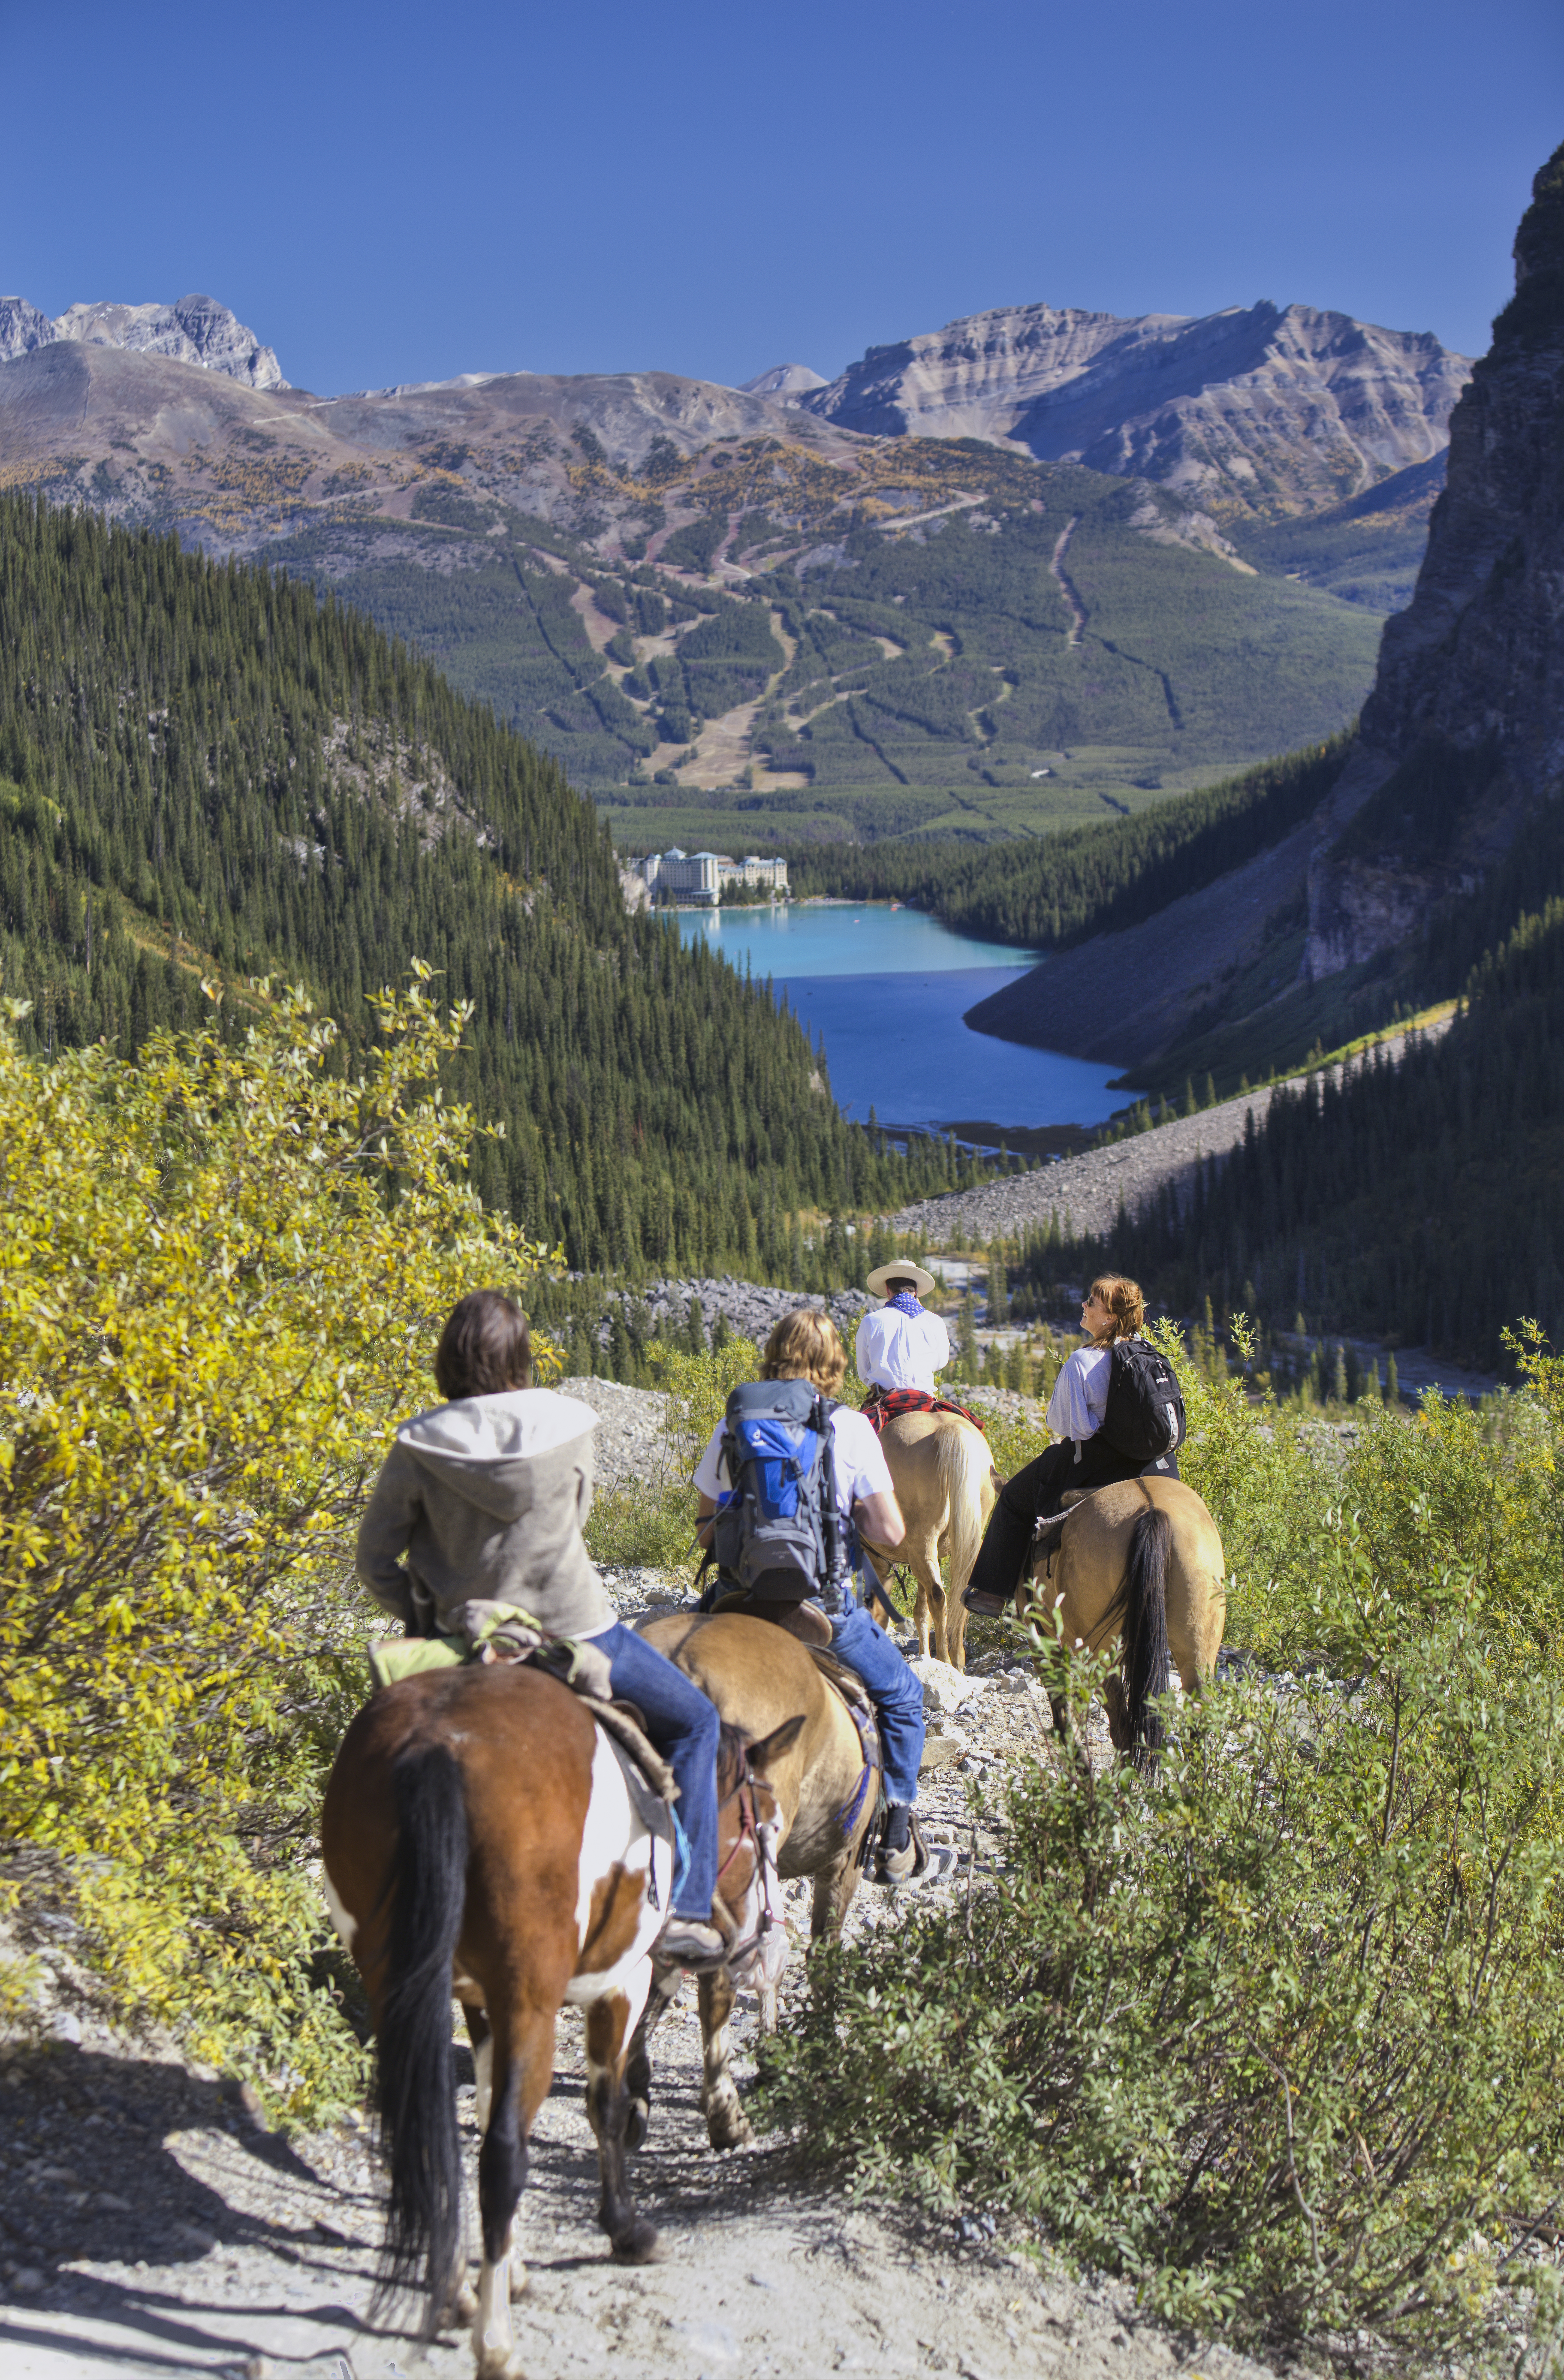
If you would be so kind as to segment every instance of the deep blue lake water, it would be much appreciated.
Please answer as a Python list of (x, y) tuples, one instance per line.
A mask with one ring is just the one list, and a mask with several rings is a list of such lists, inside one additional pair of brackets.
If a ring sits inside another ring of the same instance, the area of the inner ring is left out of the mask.
[(1029, 969), (1026, 954), (962, 936), (917, 911), (878, 904), (794, 904), (784, 908), (677, 911), (678, 930), (686, 944), (700, 940), (736, 967), (771, 981), (817, 1041), (823, 1037), (832, 1091), (844, 1112), (864, 1122), (872, 1104), (882, 1122), (907, 1124), (980, 1119), (1014, 1126), (1098, 1123), (1126, 1104), (1126, 1093), (1107, 1088), (1120, 1070), (995, 1039), (963, 1025), (964, 1012)]

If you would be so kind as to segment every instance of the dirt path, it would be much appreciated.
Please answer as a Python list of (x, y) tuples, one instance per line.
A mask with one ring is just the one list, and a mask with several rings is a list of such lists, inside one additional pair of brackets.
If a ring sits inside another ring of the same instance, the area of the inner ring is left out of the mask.
[(1071, 616), (1072, 625), (1067, 637), (1066, 650), (1079, 648), (1088, 616), (1077, 592), (1063, 567), (1064, 557), (1074, 530), (1082, 517), (1078, 515), (1070, 519), (1059, 535), (1049, 565), (1049, 570), (1061, 590), (1062, 599)]
[[(1265, 2380), (1257, 2365), (1174, 2338), (1138, 2316), (1126, 2289), (1065, 2280), (1034, 2242), (986, 2239), (981, 2223), (921, 2225), (899, 2208), (860, 2209), (797, 2176), (788, 2143), (774, 2136), (734, 2155), (711, 2152), (698, 2111), (698, 2031), (689, 1985), (661, 2034), (651, 2136), (633, 2166), (637, 2204), (661, 2227), (666, 2261), (639, 2270), (612, 2266), (595, 2220), (598, 2173), (584, 2107), (580, 2020), (561, 2020), (554, 2090), (540, 2116), (517, 2234), (529, 2281), (517, 2311), (517, 2339), (529, 2380), (804, 2379), (836, 2372), (951, 2380), (1159, 2380), (1182, 2372), (1218, 2380)], [(463, 2338), (430, 2345), (368, 2325), (380, 2181), (363, 2122), (288, 2143), (261, 2128), (234, 2089), (172, 2052), (127, 2045), (73, 1995), (68, 1960), (51, 1952), (57, 1986), (42, 2022), (55, 2038), (0, 2052), (0, 2372), (6, 2380), (72, 2380), (107, 2372), (150, 2380), (193, 2372), (252, 2380), (468, 2380), (473, 2360)], [(940, 1720), (923, 1798), (941, 1876), (917, 1891), (964, 1895), (973, 1848), (980, 1881), (1003, 1856), (1002, 1779), (1011, 1763), (1039, 1756), (1035, 1695), (1021, 1671), (995, 1672), (954, 1718)], [(893, 1924), (912, 1898), (861, 1889), (852, 1927)], [(752, 2080), (753, 2005), (736, 2023), (740, 2091)], [(469, 2178), (477, 2163), (470, 2081), (464, 2075), (458, 2099)], [(794, 1887), (787, 1913), (801, 1940), (806, 1887)], [(783, 1998), (803, 1986), (796, 1961)]]

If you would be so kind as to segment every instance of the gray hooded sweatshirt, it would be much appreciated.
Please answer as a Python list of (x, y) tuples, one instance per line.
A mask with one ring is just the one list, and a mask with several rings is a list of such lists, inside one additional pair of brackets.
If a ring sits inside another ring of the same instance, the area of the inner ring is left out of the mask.
[(419, 1632), (443, 1629), (458, 1608), (475, 1597), (519, 1605), (551, 1635), (588, 1636), (612, 1625), (615, 1615), (581, 1537), (592, 1493), (592, 1432), (599, 1417), (584, 1402), (549, 1390), (527, 1389), (454, 1402), (418, 1415), (402, 1427), (379, 1475), (357, 1538), (358, 1576), (390, 1615)]

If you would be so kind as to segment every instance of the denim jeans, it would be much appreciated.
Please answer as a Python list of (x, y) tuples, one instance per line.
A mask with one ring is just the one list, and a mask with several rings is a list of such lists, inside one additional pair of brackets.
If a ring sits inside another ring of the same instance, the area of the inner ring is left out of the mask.
[(677, 1814), (687, 1841), (687, 1864), (673, 1911), (677, 1916), (709, 1923), (718, 1871), (718, 1808), (716, 1786), (720, 1720), (715, 1705), (670, 1660), (624, 1623), (616, 1623), (591, 1640), (609, 1658), (612, 1694), (634, 1703), (645, 1717), (648, 1736), (671, 1767), (679, 1788)]
[(833, 1622), (831, 1650), (859, 1676), (875, 1704), (885, 1756), (884, 1785), (888, 1801), (912, 1805), (915, 1801), (925, 1731), (922, 1687), (897, 1647), (868, 1612), (854, 1605)]

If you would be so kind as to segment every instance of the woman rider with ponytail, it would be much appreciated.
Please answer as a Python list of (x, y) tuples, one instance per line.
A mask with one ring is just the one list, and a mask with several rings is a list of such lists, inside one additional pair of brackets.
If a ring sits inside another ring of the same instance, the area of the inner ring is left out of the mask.
[(1030, 1557), (1037, 1520), (1061, 1512), (1064, 1495), (1142, 1475), (1178, 1476), (1176, 1451), (1146, 1463), (1121, 1454), (1103, 1436), (1115, 1342), (1138, 1339), (1146, 1314), (1141, 1287), (1122, 1275), (1106, 1274), (1094, 1280), (1081, 1311), (1081, 1325), (1090, 1342), (1073, 1353), (1061, 1368), (1047, 1410), (1047, 1426), (1060, 1440), (1004, 1485), (992, 1512), (964, 1598), (972, 1609), (994, 1611), (1007, 1609)]

